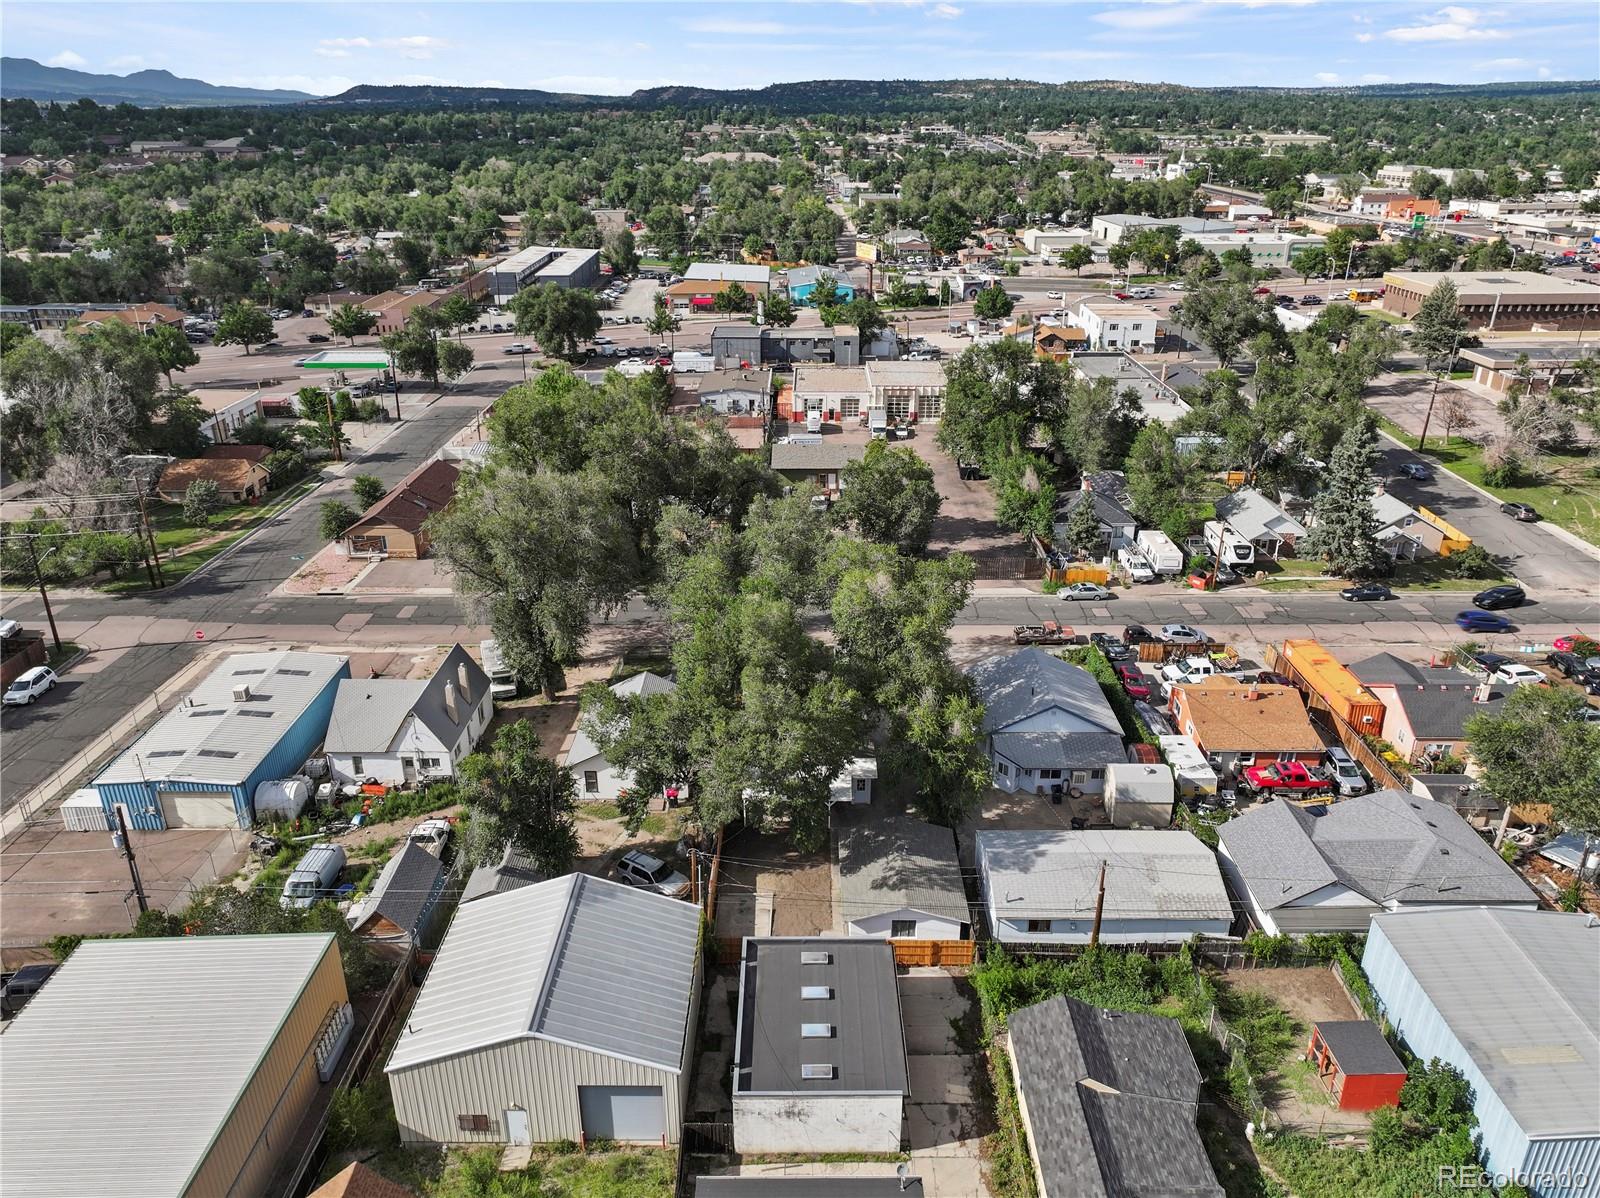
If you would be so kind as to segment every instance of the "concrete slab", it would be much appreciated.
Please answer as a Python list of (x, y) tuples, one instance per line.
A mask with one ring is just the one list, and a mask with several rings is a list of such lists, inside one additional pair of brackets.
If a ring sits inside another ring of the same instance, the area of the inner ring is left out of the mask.
[(920, 1105), (969, 1104), (975, 1101), (975, 1082), (973, 1058), (955, 1055), (916, 1055), (907, 1057), (912, 1101)]

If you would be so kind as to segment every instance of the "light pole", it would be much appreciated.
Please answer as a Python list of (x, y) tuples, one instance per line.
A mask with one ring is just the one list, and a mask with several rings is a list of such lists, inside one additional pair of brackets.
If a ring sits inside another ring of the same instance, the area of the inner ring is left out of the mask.
[[(57, 653), (63, 652), (63, 645), (55, 623), (40, 565), (41, 561), (37, 553), (36, 544), (37, 534), (30, 532), (27, 536), (27, 543), (33, 568), (41, 599), (44, 607), (52, 637)], [(50, 552), (57, 551), (53, 549), (44, 555), (47, 559)]]

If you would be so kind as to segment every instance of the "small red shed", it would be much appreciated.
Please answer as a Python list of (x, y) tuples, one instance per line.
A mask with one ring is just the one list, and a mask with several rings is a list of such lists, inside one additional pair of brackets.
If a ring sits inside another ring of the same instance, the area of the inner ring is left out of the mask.
[(1340, 1110), (1365, 1111), (1397, 1106), (1401, 1089), (1407, 1078), (1406, 1070), (1375, 1024), (1367, 1020), (1324, 1021), (1314, 1024), (1306, 1056), (1316, 1066), (1319, 1077)]

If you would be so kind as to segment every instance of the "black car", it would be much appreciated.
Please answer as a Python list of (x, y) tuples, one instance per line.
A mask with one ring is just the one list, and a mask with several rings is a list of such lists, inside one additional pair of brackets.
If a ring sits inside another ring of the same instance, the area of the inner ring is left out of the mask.
[(1322, 296), (1314, 294), (1308, 294), (1300, 297), (1299, 304), (1302, 306), (1317, 306), (1321, 305), (1325, 302)]
[(1600, 670), (1589, 670), (1573, 679), (1582, 686), (1589, 695), (1600, 695)]
[(1485, 651), (1479, 651), (1470, 655), (1476, 670), (1488, 675), (1494, 675), (1503, 665), (1514, 664), (1514, 659), (1501, 654)]
[(1364, 583), (1342, 589), (1340, 595), (1343, 600), (1354, 602), (1379, 601), (1388, 600), (1394, 597), (1393, 593), (1387, 586), (1377, 583)]
[(1090, 643), (1098, 647), (1106, 658), (1113, 663), (1127, 660), (1136, 656), (1136, 652), (1129, 646), (1108, 633), (1095, 632), (1089, 635)]
[(1134, 645), (1149, 642), (1154, 642), (1158, 640), (1148, 629), (1140, 625), (1130, 625), (1123, 628), (1122, 639), (1126, 645)]
[(1472, 603), (1481, 610), (1496, 610), (1521, 606), (1526, 601), (1526, 595), (1522, 588), (1508, 585), (1502, 585), (1489, 588), (1473, 596)]
[(1584, 660), (1574, 653), (1562, 651), (1555, 651), (1546, 655), (1545, 663), (1551, 666), (1565, 678), (1580, 678), (1588, 672)]
[(307, 341), (311, 343), (325, 343), (331, 340), (329, 335), (318, 333), (312, 333), (307, 336)]

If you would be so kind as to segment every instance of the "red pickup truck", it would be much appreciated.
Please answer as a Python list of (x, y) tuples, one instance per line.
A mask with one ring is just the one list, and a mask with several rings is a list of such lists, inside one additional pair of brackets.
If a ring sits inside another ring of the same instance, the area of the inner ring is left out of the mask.
[(1275, 762), (1247, 767), (1243, 771), (1243, 789), (1269, 795), (1280, 792), (1314, 794), (1330, 792), (1332, 788), (1331, 781), (1313, 773), (1300, 762)]

